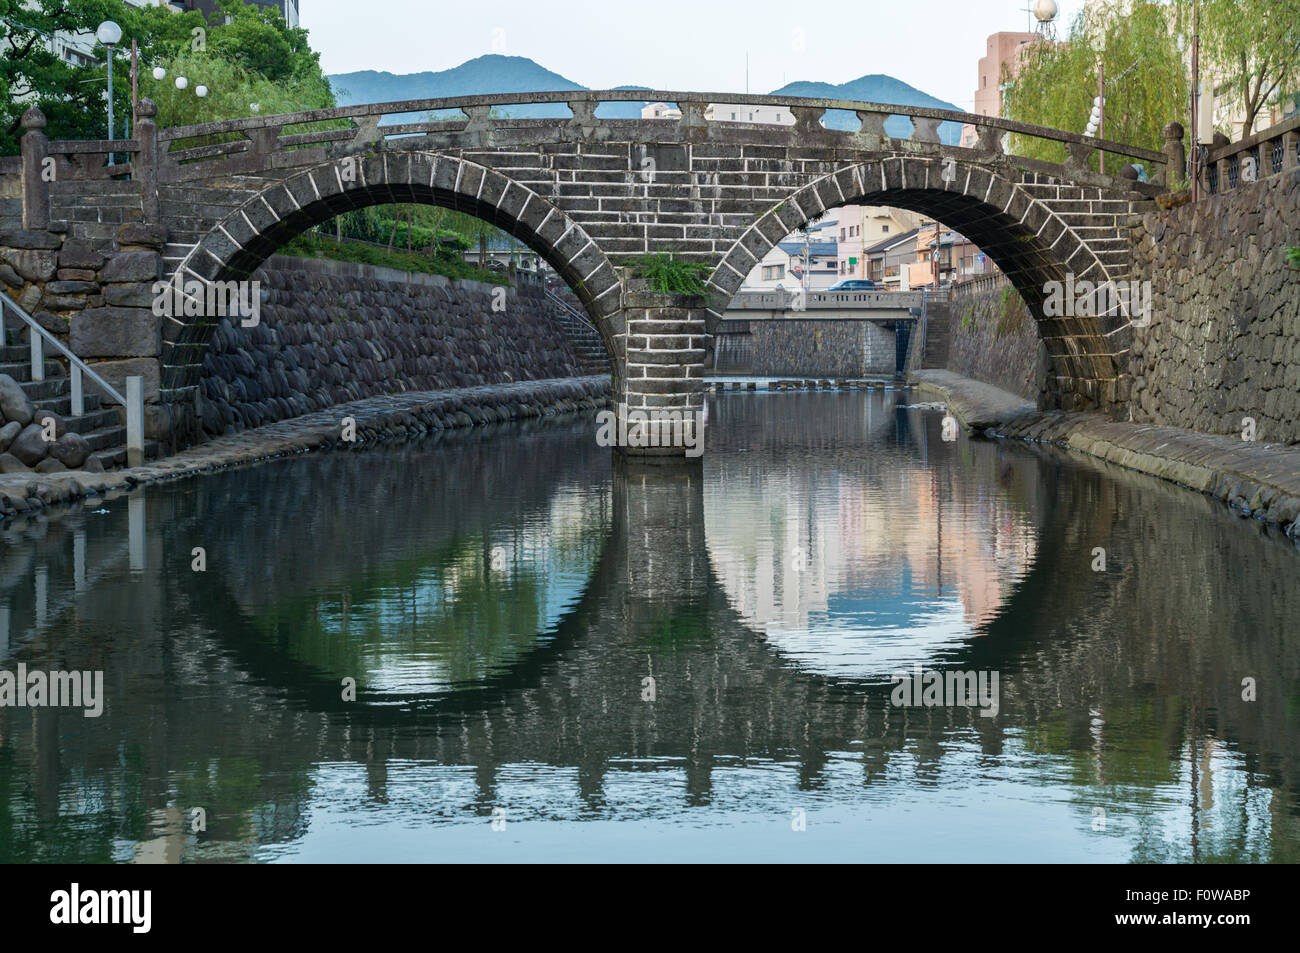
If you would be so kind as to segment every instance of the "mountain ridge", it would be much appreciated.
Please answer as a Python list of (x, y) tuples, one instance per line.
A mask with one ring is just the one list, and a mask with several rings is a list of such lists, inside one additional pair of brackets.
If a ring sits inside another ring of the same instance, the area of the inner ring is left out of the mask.
[[(525, 57), (485, 54), (445, 70), (403, 74), (374, 70), (362, 70), (328, 76), (340, 106), (487, 94), (582, 90), (589, 89)], [(840, 84), (809, 80), (790, 82), (769, 94), (816, 98), (841, 99), (901, 106), (916, 106), (960, 111), (958, 107), (886, 74), (868, 74)], [(559, 104), (532, 104), (507, 107), (510, 115), (527, 118), (563, 118), (569, 115), (567, 108)], [(600, 119), (638, 118), (644, 102), (602, 103), (595, 113)], [(828, 110), (824, 123), (832, 129), (857, 129), (858, 121), (852, 111)], [(960, 137), (960, 124), (945, 122), (940, 127), (940, 137), (946, 144), (956, 144)], [(910, 125), (906, 119), (894, 117), (886, 121), (886, 130), (893, 136), (906, 137)], [(418, 114), (407, 114), (389, 119), (390, 123), (418, 120)], [(621, 85), (618, 89), (651, 89), (640, 85)]]

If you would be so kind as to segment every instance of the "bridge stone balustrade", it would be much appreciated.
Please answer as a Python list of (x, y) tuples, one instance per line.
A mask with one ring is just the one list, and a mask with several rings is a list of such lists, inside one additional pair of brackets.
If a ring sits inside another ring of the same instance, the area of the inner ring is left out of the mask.
[[(1130, 321), (1121, 304), (1097, 317), (1054, 317), (1044, 314), (1045, 283), (1064, 280), (1123, 281), (1131, 270), (1127, 229), (1162, 190), (1166, 166), (1180, 171), (1181, 138), (1157, 152), (995, 118), (948, 111), (833, 100), (656, 91), (610, 90), (495, 95), (377, 104), (158, 129), (152, 103), (142, 102), (133, 140), (68, 144), (45, 140), (40, 113), (29, 111), (21, 168), (0, 163), (0, 226), (56, 234), (61, 248), (91, 249), (117, 260), (122, 226), (147, 227), (162, 235), (157, 276), (208, 287), (249, 277), (284, 241), (351, 208), (398, 202), (430, 203), (475, 215), (509, 232), (544, 257), (576, 292), (611, 355), (617, 393), (634, 406), (697, 408), (710, 335), (753, 266), (791, 231), (845, 203), (890, 205), (926, 213), (969, 237), (1008, 275), (1033, 312), (1053, 363), (1051, 402), (1066, 409), (1096, 408), (1119, 415), (1127, 398)], [(97, 357), (149, 361), (157, 384), (151, 435), (183, 443), (198, 436), (201, 360), (218, 315), (173, 315), (150, 327), (140, 285), (99, 295), (44, 304), (49, 276), (25, 280), (16, 290), (71, 326), (110, 323), (131, 329), (133, 353)], [(634, 285), (637, 258), (661, 250), (710, 266), (706, 298), (660, 312)], [(766, 125), (705, 119), (706, 105), (718, 101), (789, 107), (793, 125)], [(681, 119), (602, 119), (602, 102), (648, 100), (678, 103)], [(1007, 134), (1050, 140), (1063, 146), (1067, 162), (1057, 165), (1005, 154)], [(1088, 161), (1099, 149), (1142, 163), (1151, 182), (1091, 172)], [(569, 118), (539, 119), (496, 116), (496, 108), (525, 103), (567, 105)], [(975, 125), (978, 144), (966, 149), (941, 142), (941, 123)], [(822, 125), (828, 109), (858, 117), (859, 129), (844, 132)], [(884, 122), (899, 115), (911, 121), (911, 137), (890, 137)], [(22, 219), (13, 218), (14, 177), (21, 178)]]

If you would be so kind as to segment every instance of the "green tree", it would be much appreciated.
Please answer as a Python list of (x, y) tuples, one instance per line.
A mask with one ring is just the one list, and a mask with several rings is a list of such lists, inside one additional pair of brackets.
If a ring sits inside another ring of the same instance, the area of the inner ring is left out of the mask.
[[(321, 73), (279, 81), (274, 81), (212, 52), (183, 52), (160, 62), (168, 74), (160, 81), (154, 79), (151, 72), (142, 69), (139, 79), (139, 96), (151, 98), (158, 106), (157, 122), (160, 128), (245, 117), (258, 113), (265, 115), (331, 107), (336, 103), (328, 81)], [(182, 75), (190, 81), (186, 90), (178, 90), (174, 84), (175, 77)], [(207, 86), (207, 95), (201, 99), (194, 92), (199, 84)]]
[[(1201, 21), (1202, 65), (1208, 75), (1219, 79), (1219, 94), (1226, 97), (1246, 118), (1242, 136), (1250, 136), (1260, 112), (1300, 86), (1300, 13), (1295, 2), (1279, 3), (1274, 0), (1201, 0)], [(1191, 0), (1179, 0), (1183, 16), (1189, 24)]]
[[(1163, 146), (1163, 126), (1187, 113), (1191, 87), (1179, 47), (1177, 7), (1135, 2), (1127, 14), (1105, 6), (1080, 13), (1071, 25), (1067, 36), (1061, 43), (1035, 42), (1026, 49), (1015, 77), (1005, 76), (1004, 115), (1015, 120), (1080, 133), (1084, 131), (1098, 91), (1098, 56), (1107, 76), (1104, 138), (1157, 151)], [(1012, 141), (1013, 153), (1056, 163), (1065, 160), (1064, 145), (1017, 135)]]
[[(7, 18), (11, 9), (10, 0), (0, 0), (0, 48), (6, 48), (8, 45), (6, 41), (8, 27)], [(0, 69), (0, 103), (7, 103), (9, 99), (9, 87), (4, 71)]]
[[(277, 11), (228, 0), (211, 24), (197, 11), (178, 13), (167, 7), (127, 7), (119, 0), (33, 0), (26, 4), (0, 0), (9, 12), (0, 34), (0, 90), (8, 89), (0, 119), (0, 153), (17, 152), (21, 113), (34, 103), (47, 115), (47, 134), (54, 139), (106, 138), (105, 63), (73, 67), (49, 51), (46, 40), (57, 33), (91, 34), (104, 19), (116, 20), (124, 31), (114, 75), (114, 101), (119, 137), (127, 133), (123, 121), (131, 114), (127, 59), (121, 53), (134, 38), (139, 49), (139, 94), (159, 101), (159, 125), (168, 126), (251, 115), (250, 103), (258, 103), (263, 114), (334, 106), (334, 96), (304, 29), (287, 27)], [(177, 91), (172, 83), (176, 75), (186, 75), (192, 82), (186, 91)], [(152, 79), (152, 69), (158, 65), (167, 70), (167, 78), (161, 83)], [(211, 91), (205, 100), (193, 95), (200, 83)]]
[[(122, 24), (130, 12), (119, 0), (31, 0), (27, 3), (6, 0), (8, 12), (0, 45), (0, 84), (7, 92), (0, 104), (0, 153), (17, 152), (21, 114), (34, 104), (47, 115), (47, 133), (52, 138), (106, 138), (107, 126), (103, 64), (81, 67), (69, 65), (48, 49), (47, 40), (57, 33), (92, 34), (100, 23), (111, 18)], [(118, 88), (114, 106), (129, 103), (129, 90)]]

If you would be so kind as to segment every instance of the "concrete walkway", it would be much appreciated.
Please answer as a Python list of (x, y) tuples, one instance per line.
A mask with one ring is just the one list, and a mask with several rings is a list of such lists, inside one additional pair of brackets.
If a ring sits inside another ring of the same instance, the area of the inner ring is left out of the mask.
[(1016, 395), (980, 381), (964, 377), (948, 370), (928, 369), (914, 371), (912, 376), (921, 392), (939, 397), (947, 403), (954, 417), (966, 428), (980, 430), (996, 426), (1012, 419), (1037, 412), (1034, 404)]
[(1021, 397), (947, 371), (925, 370), (914, 375), (922, 389), (940, 396), (963, 425), (984, 431), (988, 436), (1045, 442), (1077, 450), (1130, 469), (1156, 476), (1207, 494), (1263, 522), (1280, 526), (1293, 538), (1300, 536), (1300, 448), (1244, 441), (1236, 436), (1209, 435), (1172, 427), (1112, 421), (1096, 414), (1039, 412)]

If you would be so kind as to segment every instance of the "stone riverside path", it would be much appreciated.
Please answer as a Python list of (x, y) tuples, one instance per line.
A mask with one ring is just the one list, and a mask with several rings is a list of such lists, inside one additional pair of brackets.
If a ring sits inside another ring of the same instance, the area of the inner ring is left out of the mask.
[(914, 376), (921, 388), (941, 396), (962, 424), (992, 437), (1030, 440), (1070, 448), (1127, 468), (1167, 480), (1211, 496), (1264, 523), (1283, 527), (1290, 538), (1300, 537), (1300, 447), (1247, 441), (1238, 437), (1203, 434), (1180, 428), (1113, 421), (1092, 413), (1040, 412), (1019, 396), (947, 371), (918, 371)]
[(610, 381), (608, 375), (528, 381), (445, 390), (408, 392), (349, 402), (303, 416), (223, 436), (144, 466), (101, 473), (74, 471), (46, 474), (15, 474), (0, 476), (0, 518), (38, 510), (86, 497), (128, 490), (134, 487), (337, 445), (341, 443), (342, 421), (346, 416), (355, 419), (357, 443), (508, 420), (547, 417), (570, 412), (592, 411), (609, 403)]

